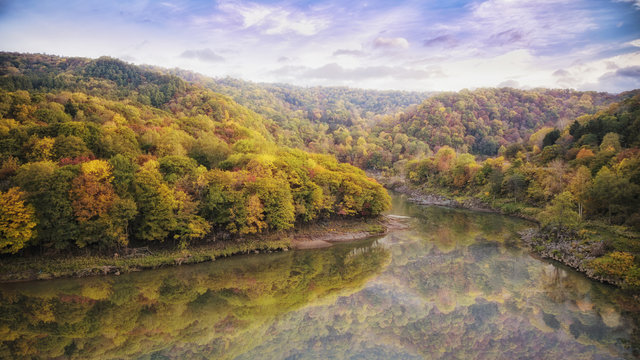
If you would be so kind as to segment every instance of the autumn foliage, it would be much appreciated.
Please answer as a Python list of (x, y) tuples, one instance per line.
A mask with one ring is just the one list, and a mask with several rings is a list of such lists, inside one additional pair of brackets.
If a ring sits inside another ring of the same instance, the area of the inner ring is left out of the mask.
[(24, 203), (25, 193), (14, 187), (5, 192), (0, 192), (0, 253), (15, 253), (27, 245), (34, 235), (33, 229), (36, 225), (35, 213), (33, 207)]
[(353, 166), (340, 163), (330, 156), (315, 155), (285, 147), (275, 141), (273, 123), (224, 96), (169, 75), (147, 70), (110, 58), (67, 60), (55, 57), (2, 54), (0, 67), (13, 66), (18, 70), (0, 80), (0, 188), (3, 202), (0, 226), (2, 252), (14, 253), (27, 246), (59, 250), (81, 248), (111, 249), (132, 244), (167, 241), (181, 247), (206, 238), (210, 240), (263, 232), (289, 230), (296, 224), (334, 216), (375, 216), (390, 207), (390, 198), (380, 185)]

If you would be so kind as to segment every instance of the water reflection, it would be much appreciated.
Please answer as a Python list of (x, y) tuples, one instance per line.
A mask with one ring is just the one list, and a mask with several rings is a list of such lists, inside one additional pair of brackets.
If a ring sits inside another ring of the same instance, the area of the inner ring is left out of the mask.
[(394, 213), (413, 217), (411, 229), (392, 233), (382, 239), (338, 246), (328, 249), (242, 257), (208, 264), (132, 274), (126, 276), (7, 285), (0, 287), (2, 298), (0, 305), (0, 358), (124, 358), (351, 359), (385, 359), (464, 358), (483, 359), (632, 358), (637, 352), (640, 335), (638, 327), (639, 302), (616, 289), (591, 281), (566, 268), (535, 259), (518, 245), (516, 232), (530, 225), (526, 222), (501, 216), (442, 208), (413, 206), (400, 198), (394, 198)]
[(214, 263), (144, 272), (122, 276), (2, 285), (1, 290), (0, 313), (0, 358), (148, 358), (183, 358), (187, 357), (230, 358), (256, 345), (268, 336), (273, 319), (280, 314), (300, 308), (311, 302), (332, 303), (336, 297), (348, 295), (359, 289), (367, 279), (383, 269), (389, 261), (389, 252), (373, 240), (315, 252), (295, 252), (237, 258)]

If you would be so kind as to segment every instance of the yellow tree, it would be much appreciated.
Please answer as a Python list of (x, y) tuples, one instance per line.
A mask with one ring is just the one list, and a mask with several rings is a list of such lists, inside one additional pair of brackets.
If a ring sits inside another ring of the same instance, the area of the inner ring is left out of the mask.
[(35, 235), (32, 229), (36, 226), (35, 217), (35, 210), (29, 205), (25, 205), (23, 198), (25, 193), (20, 191), (18, 187), (14, 187), (5, 192), (0, 192), (0, 253), (15, 253), (22, 248)]
[(109, 210), (115, 198), (115, 193), (111, 183), (112, 178), (110, 165), (107, 161), (101, 160), (94, 160), (81, 164), (81, 174), (76, 177), (72, 182), (72, 187), (70, 191), (74, 212), (78, 221), (83, 222), (93, 218), (102, 216)]

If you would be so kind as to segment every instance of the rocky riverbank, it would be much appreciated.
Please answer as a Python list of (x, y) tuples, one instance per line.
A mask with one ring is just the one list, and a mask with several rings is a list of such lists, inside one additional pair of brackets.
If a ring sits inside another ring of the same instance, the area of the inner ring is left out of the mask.
[[(584, 274), (592, 279), (634, 291), (640, 288), (638, 275), (627, 275), (634, 267), (627, 269), (620, 274), (610, 275), (617, 270), (610, 270), (611, 265), (607, 263), (602, 266), (603, 260), (608, 263), (611, 252), (620, 250), (608, 249), (603, 238), (607, 232), (599, 228), (589, 230), (590, 236), (583, 236), (574, 231), (561, 231), (533, 227), (520, 233), (523, 243), (529, 247), (532, 253), (543, 258), (553, 259)], [(470, 196), (460, 196), (456, 197), (445, 195), (446, 191), (427, 189), (411, 185), (403, 178), (398, 176), (388, 177), (373, 173), (369, 175), (375, 178), (388, 189), (407, 196), (409, 201), (417, 204), (467, 209), (475, 211), (490, 212), (521, 218), (538, 223), (534, 217), (517, 212), (507, 212), (502, 209), (487, 203), (476, 197)]]
[(597, 275), (592, 267), (588, 266), (589, 262), (605, 254), (605, 245), (601, 242), (589, 242), (579, 238), (578, 233), (567, 231), (549, 231), (545, 232), (536, 228), (532, 228), (520, 232), (521, 239), (534, 253), (544, 258), (552, 259), (583, 273), (589, 278), (618, 286), (622, 285), (619, 280), (608, 277)]
[(428, 189), (425, 189), (411, 185), (403, 178), (398, 176), (390, 177), (386, 177), (378, 173), (366, 173), (370, 176), (373, 177), (387, 189), (407, 196), (409, 201), (421, 205), (443, 206), (448, 207), (466, 209), (475, 211), (496, 213), (508, 216), (513, 216), (537, 223), (536, 219), (530, 216), (517, 212), (506, 212), (502, 209), (498, 208), (487, 203), (476, 197), (471, 196), (467, 196), (456, 198), (452, 196), (440, 194)]

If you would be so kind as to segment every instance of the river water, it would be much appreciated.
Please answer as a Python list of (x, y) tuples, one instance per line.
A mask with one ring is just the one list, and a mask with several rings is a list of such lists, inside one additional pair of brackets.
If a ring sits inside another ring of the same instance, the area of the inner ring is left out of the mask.
[(412, 205), (397, 195), (392, 213), (409, 217), (409, 229), (393, 232), (386, 236), (322, 249), (242, 256), (201, 264), (114, 276), (21, 283), (0, 285), (0, 359), (40, 358), (107, 359), (536, 359), (593, 359), (632, 358), (640, 352), (639, 305), (622, 291), (593, 281), (560, 265), (534, 258), (520, 246), (516, 232), (532, 225), (524, 221), (488, 213)]

